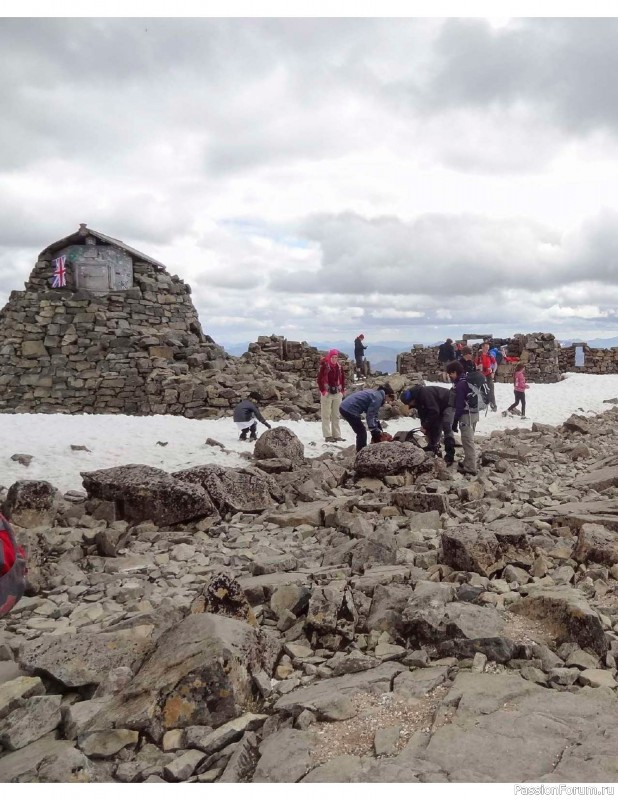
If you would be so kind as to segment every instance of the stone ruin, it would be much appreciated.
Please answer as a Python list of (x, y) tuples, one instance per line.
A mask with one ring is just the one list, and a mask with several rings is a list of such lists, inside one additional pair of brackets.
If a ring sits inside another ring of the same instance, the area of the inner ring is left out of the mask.
[[(169, 275), (164, 265), (121, 242), (81, 224), (78, 231), (48, 246), (40, 255), (23, 291), (13, 291), (0, 316), (0, 413), (71, 413), (176, 414), (192, 418), (216, 417), (225, 414), (252, 389), (259, 389), (272, 419), (318, 417), (319, 402), (316, 378), (321, 352), (305, 343), (291, 342), (279, 336), (260, 337), (241, 358), (232, 357), (203, 332), (191, 296), (191, 288), (176, 275)], [(343, 355), (341, 360), (350, 380), (354, 372)]]
[(561, 372), (581, 372), (589, 374), (614, 374), (618, 372), (618, 347), (606, 348), (591, 348), (584, 342), (573, 342), (570, 346), (561, 348), (558, 355)]
[[(507, 356), (523, 361), (526, 365), (526, 376), (528, 381), (536, 383), (554, 383), (562, 380), (562, 372), (561, 349), (553, 334), (536, 332), (528, 334), (519, 333), (508, 339), (496, 337), (490, 334), (465, 334), (459, 342), (472, 347), (475, 355), (482, 341), (488, 341), (491, 347), (507, 346)], [(409, 352), (402, 353), (397, 356), (397, 370), (400, 374), (409, 375), (415, 373), (421, 373), (425, 380), (434, 381), (442, 380), (438, 357), (438, 347), (426, 347), (416, 343)], [(512, 383), (515, 362), (499, 365), (496, 375), (496, 382)]]

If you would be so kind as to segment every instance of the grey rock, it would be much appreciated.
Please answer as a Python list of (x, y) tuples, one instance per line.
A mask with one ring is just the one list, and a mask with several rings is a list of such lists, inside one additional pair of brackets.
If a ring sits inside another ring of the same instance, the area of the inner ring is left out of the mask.
[(277, 426), (263, 433), (259, 438), (255, 445), (254, 452), (254, 458), (259, 460), (276, 458), (277, 459), (286, 459), (294, 464), (302, 464), (304, 461), (304, 446), (298, 437), (289, 429), (283, 426)]
[(365, 477), (382, 478), (388, 475), (395, 475), (409, 472), (416, 476), (433, 469), (433, 461), (424, 451), (412, 444), (394, 441), (374, 444), (360, 451), (356, 456), (354, 464), (356, 478)]
[(253, 698), (251, 673), (262, 668), (260, 648), (256, 631), (252, 626), (232, 618), (206, 613), (189, 615), (178, 625), (163, 634), (158, 640), (155, 648), (131, 681), (91, 722), (92, 730), (106, 730), (113, 727), (125, 727), (148, 731), (156, 741), (168, 730), (196, 725), (218, 726), (238, 716), (242, 707)]
[(259, 747), (260, 757), (253, 778), (253, 783), (294, 783), (300, 780), (311, 768), (311, 758), (310, 754), (316, 743), (315, 736), (311, 733), (292, 729), (279, 731), (263, 740)]
[(78, 746), (80, 750), (88, 756), (99, 758), (107, 758), (117, 753), (126, 747), (133, 747), (138, 743), (139, 735), (137, 731), (119, 728), (114, 730), (102, 731), (95, 731), (82, 734), (78, 737)]
[(32, 480), (22, 480), (12, 484), (9, 488), (6, 500), (4, 504), (4, 511), (14, 524), (24, 528), (34, 528), (52, 524), (58, 503), (57, 490), (48, 481)]
[(76, 687), (99, 683), (104, 680), (109, 671), (120, 666), (130, 666), (140, 663), (153, 646), (154, 625), (146, 625), (112, 633), (78, 633), (65, 636), (44, 636), (24, 644), (19, 651), (19, 664), (28, 673), (51, 677), (68, 687)]
[(91, 472), (81, 472), (84, 487), (89, 497), (121, 503), (122, 514), (118, 516), (134, 524), (150, 519), (155, 525), (162, 527), (216, 514), (214, 506), (208, 494), (201, 486), (176, 479), (162, 470), (144, 465), (125, 465)]
[(198, 766), (204, 759), (204, 753), (200, 750), (194, 750), (190, 749), (181, 754), (163, 768), (163, 774), (167, 780), (179, 782), (186, 781), (194, 772)]
[(18, 709), (13, 711), (0, 722), (0, 742), (6, 749), (13, 750), (21, 749), (56, 729), (60, 723), (61, 719), (60, 705), (63, 698), (59, 695), (30, 696)]

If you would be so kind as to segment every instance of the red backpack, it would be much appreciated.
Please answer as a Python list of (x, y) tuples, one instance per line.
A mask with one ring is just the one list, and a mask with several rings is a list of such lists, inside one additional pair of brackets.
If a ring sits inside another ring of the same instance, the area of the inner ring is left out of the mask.
[(0, 617), (7, 615), (23, 595), (25, 590), (27, 569), (26, 564), (26, 555), (22, 547), (18, 546), (12, 529), (6, 519), (0, 513)]

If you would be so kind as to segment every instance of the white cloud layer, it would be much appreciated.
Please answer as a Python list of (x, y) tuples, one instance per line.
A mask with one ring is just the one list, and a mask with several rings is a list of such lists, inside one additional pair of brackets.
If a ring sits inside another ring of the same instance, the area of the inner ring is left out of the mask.
[(0, 20), (2, 123), (0, 136), (0, 303), (26, 279), (40, 250), (85, 223), (154, 256), (190, 283), (204, 329), (218, 341), (235, 342), (274, 332), (312, 340), (352, 338), (362, 329), (370, 340), (432, 341), (475, 328), (506, 334), (528, 330), (550, 330), (561, 336), (615, 335), (618, 304), (618, 116), (614, 78), (618, 64), (618, 19), (222, 19), (14, 19)]

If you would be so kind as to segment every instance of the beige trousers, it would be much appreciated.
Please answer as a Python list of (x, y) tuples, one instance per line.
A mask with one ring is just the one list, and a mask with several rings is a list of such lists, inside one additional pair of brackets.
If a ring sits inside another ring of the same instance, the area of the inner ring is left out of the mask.
[(479, 414), (465, 412), (459, 420), (459, 427), (462, 446), (464, 454), (463, 468), (475, 472), (477, 469), (477, 460), (474, 442), (474, 434), (476, 426), (479, 420)]
[(339, 409), (342, 401), (342, 395), (340, 392), (336, 394), (321, 395), (321, 411), (322, 431), (324, 438), (330, 437), (341, 438)]

